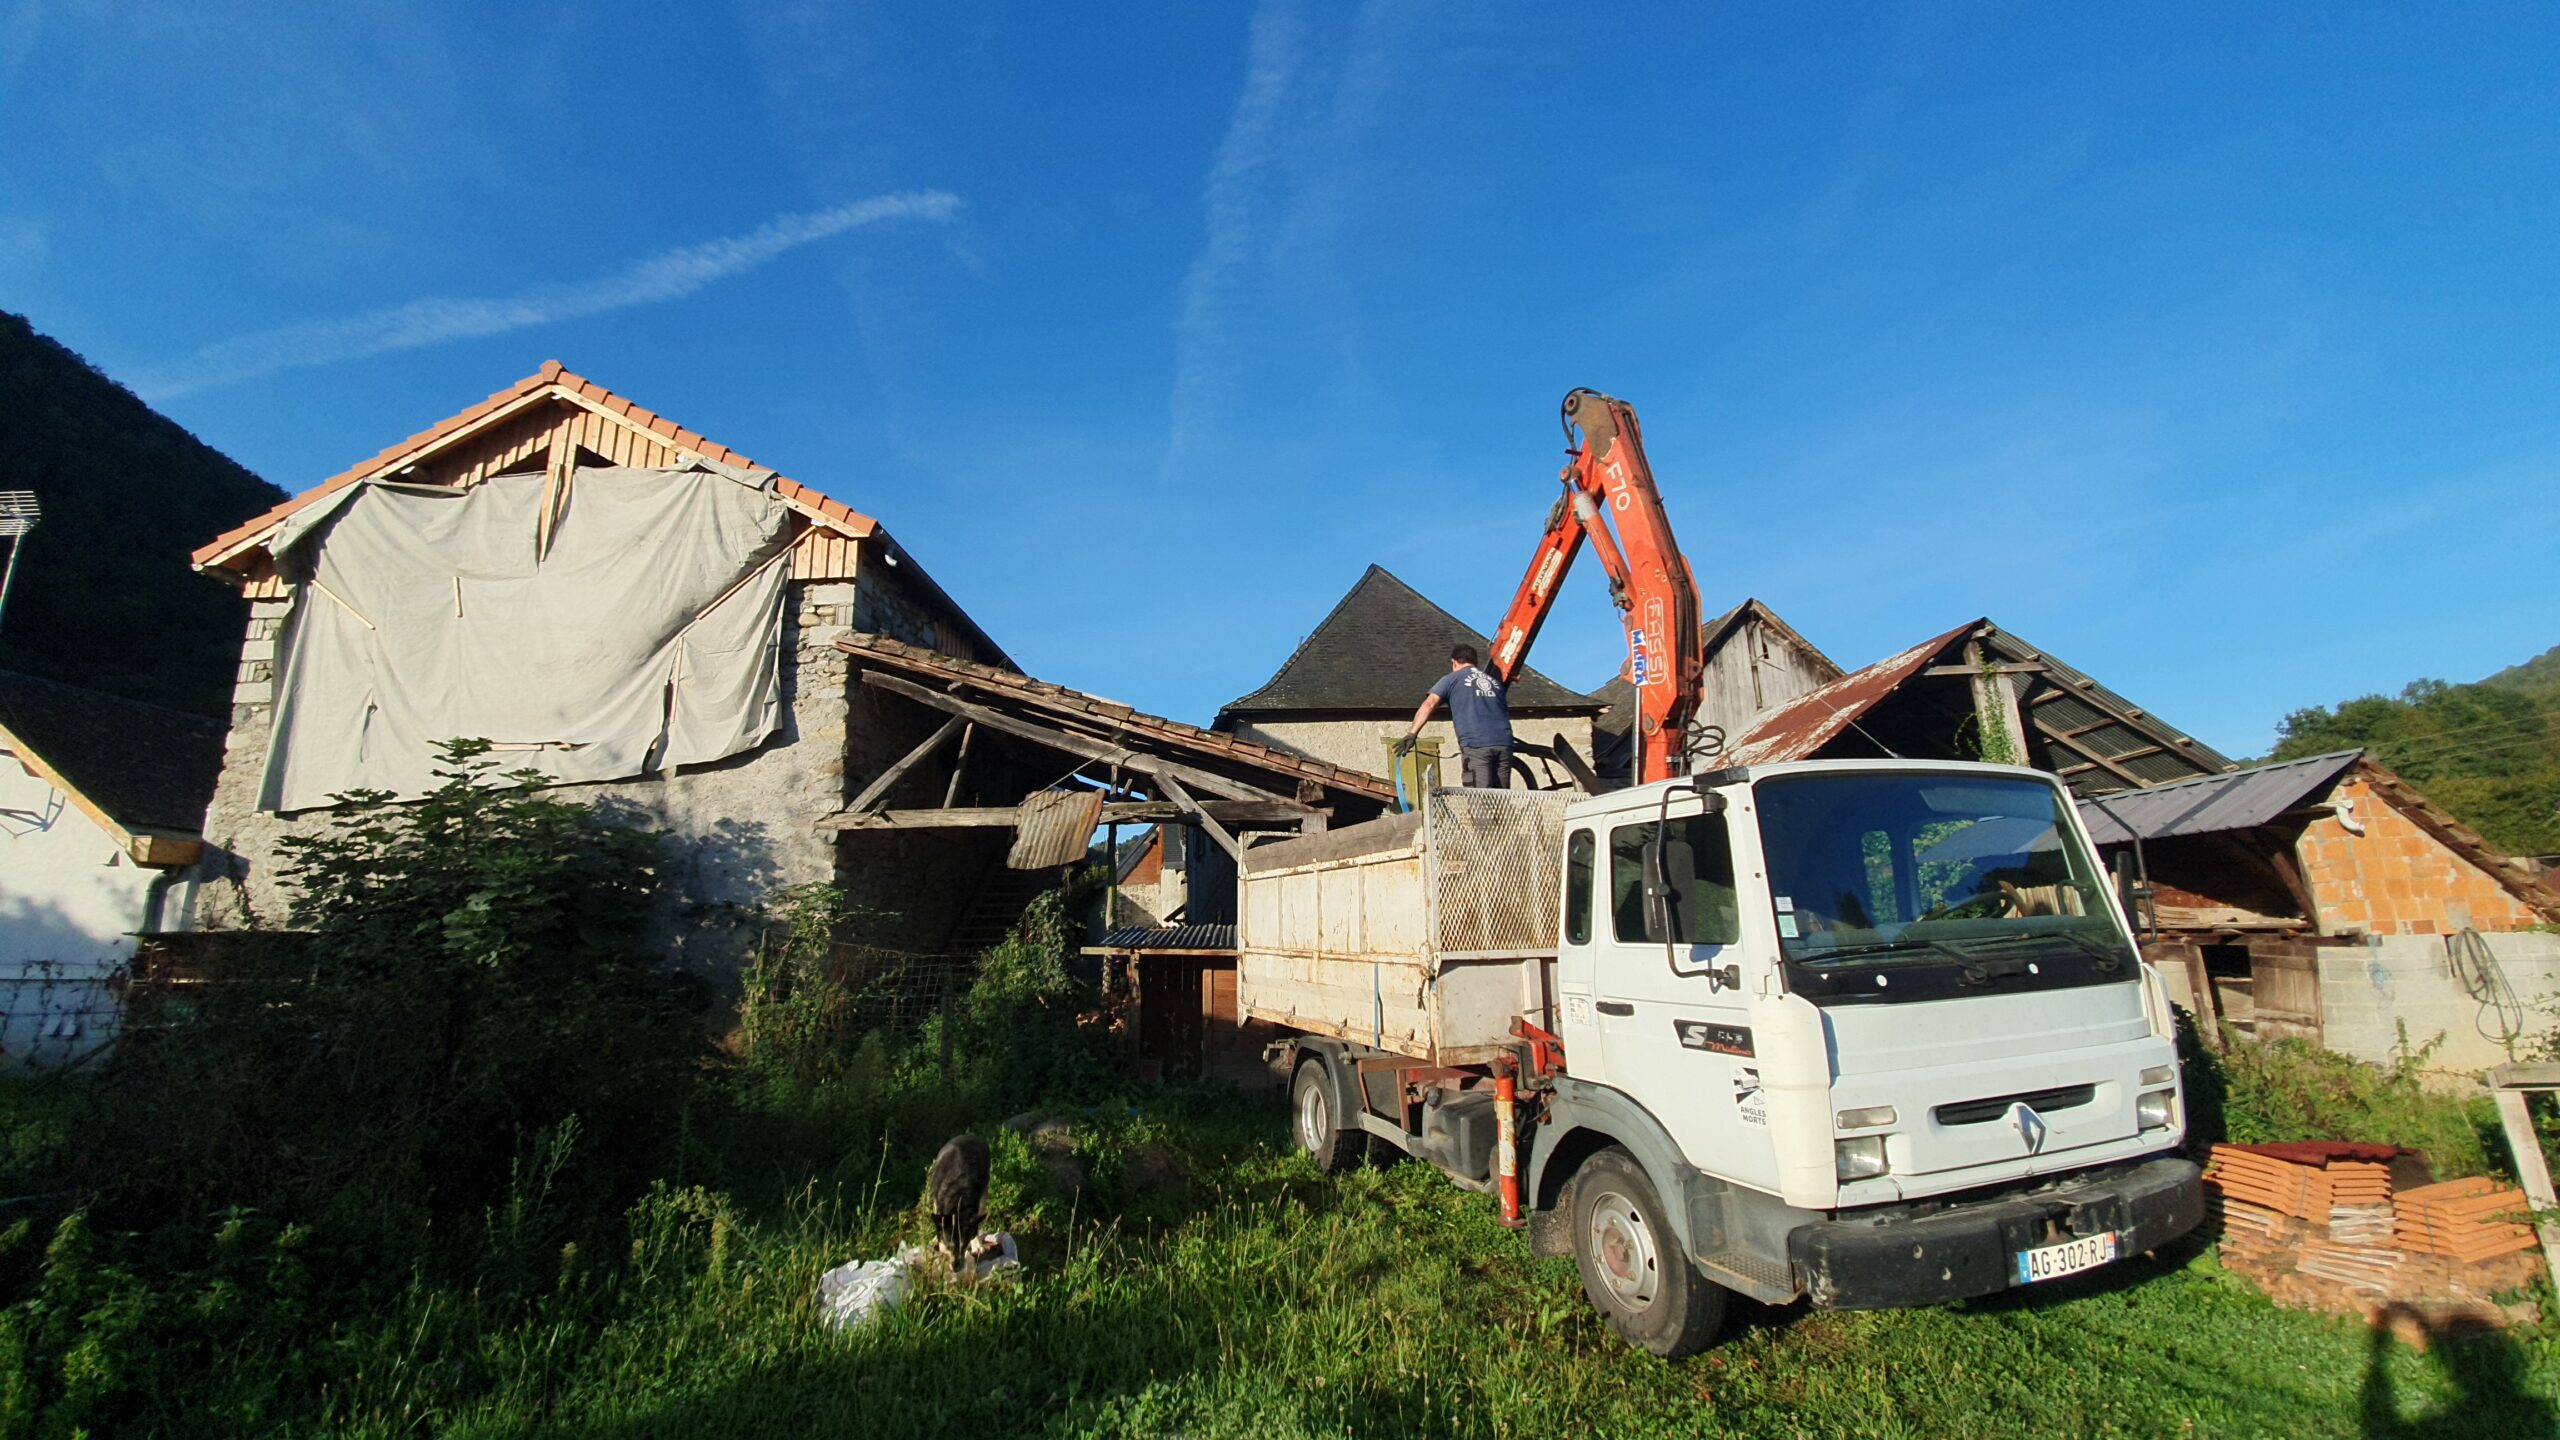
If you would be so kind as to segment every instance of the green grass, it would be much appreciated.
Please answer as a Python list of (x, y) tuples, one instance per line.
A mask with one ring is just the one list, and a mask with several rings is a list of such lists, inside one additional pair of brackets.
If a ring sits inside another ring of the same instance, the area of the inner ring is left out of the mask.
[[(2534, 1435), (2552, 1434), (2560, 1345), (2540, 1334), (2511, 1335), (2416, 1355), (2344, 1321), (2277, 1310), (2198, 1247), (1987, 1302), (1914, 1312), (1816, 1313), (1738, 1305), (1722, 1347), (1670, 1364), (1624, 1348), (1590, 1314), (1569, 1260), (1533, 1259), (1488, 1206), (1416, 1163), (1328, 1179), (1285, 1148), (1278, 1104), (1166, 1094), (1142, 1117), (1086, 1120), (1076, 1134), (1092, 1180), (1080, 1198), (1058, 1194), (1018, 1139), (999, 1146), (998, 1223), (1018, 1229), (1031, 1265), (1020, 1282), (928, 1290), (869, 1330), (835, 1335), (818, 1325), (809, 1297), (820, 1269), (918, 1233), (911, 1205), (921, 1166), (845, 1155), (836, 1175), (752, 1216), (708, 1191), (663, 1191), (635, 1211), (628, 1264), (561, 1263), (547, 1288), (513, 1294), (413, 1285), (376, 1313), (262, 1341), (255, 1317), (221, 1310), (211, 1287), (153, 1290), (150, 1298), (250, 1332), (125, 1418), (119, 1432), (646, 1436), (869, 1435), (1347, 1436)], [(1152, 1185), (1124, 1160), (1140, 1142), (1171, 1148), (1189, 1163), (1188, 1184)], [(64, 1363), (121, 1364), (111, 1342)], [(231, 1259), (240, 1275), (270, 1262), (245, 1251)]]

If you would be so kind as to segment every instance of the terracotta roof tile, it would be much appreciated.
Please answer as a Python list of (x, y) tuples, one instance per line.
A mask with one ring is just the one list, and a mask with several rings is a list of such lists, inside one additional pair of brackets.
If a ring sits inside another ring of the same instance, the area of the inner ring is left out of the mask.
[[(228, 531), (193, 552), (191, 560), (199, 568), (226, 563), (278, 523), (305, 506), (357, 481), (382, 473), (398, 461), (466, 429), (495, 412), (549, 387), (580, 397), (632, 423), (722, 463), (741, 468), (760, 468), (745, 456), (705, 439), (571, 371), (552, 359), (533, 374), (329, 478)], [(804, 510), (817, 512), (859, 539), (878, 532), (876, 520), (796, 482), (777, 476), (777, 494)]]

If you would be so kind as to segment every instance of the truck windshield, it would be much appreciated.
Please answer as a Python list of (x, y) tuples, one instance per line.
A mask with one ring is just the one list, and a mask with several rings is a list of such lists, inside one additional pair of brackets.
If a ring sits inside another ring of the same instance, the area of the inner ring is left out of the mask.
[(2139, 972), (2133, 948), (2112, 915), (2097, 869), (2060, 807), (2066, 803), (2055, 786), (2016, 777), (1856, 771), (1772, 777), (1754, 787), (1773, 903), (1790, 989), (1819, 1004), (1890, 1003), (2129, 981)]

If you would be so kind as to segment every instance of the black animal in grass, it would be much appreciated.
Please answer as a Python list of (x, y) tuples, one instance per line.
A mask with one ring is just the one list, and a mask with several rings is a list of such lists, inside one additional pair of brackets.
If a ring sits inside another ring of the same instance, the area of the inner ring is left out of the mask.
[(986, 1140), (966, 1134), (952, 1138), (942, 1147), (929, 1170), (926, 1187), (927, 1202), (934, 1219), (936, 1241), (956, 1272), (965, 1262), (968, 1247), (981, 1225), (990, 1168), (990, 1152)]

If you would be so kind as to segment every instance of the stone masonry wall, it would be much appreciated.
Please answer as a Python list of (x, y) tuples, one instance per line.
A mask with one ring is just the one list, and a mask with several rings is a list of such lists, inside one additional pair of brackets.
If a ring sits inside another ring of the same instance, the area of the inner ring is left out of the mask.
[(2332, 792), (2335, 800), (2348, 802), (2364, 833), (2356, 836), (2334, 815), (2322, 816), (2306, 826), (2297, 848), (2324, 933), (2438, 935), (2474, 928), (2484, 931), (2513, 931), (2536, 925), (2542, 918), (2507, 891), (2491, 874), (2455, 853), (2376, 793), (2360, 774), (2352, 774)]
[[(741, 912), (781, 887), (836, 879), (833, 841), (813, 821), (842, 805), (847, 741), (846, 657), (832, 645), (855, 615), (855, 585), (840, 583), (792, 584), (787, 593), (781, 678), (783, 713), (779, 734), (753, 751), (667, 776), (560, 787), (559, 794), (666, 833), (661, 865), (662, 899), (652, 930), (672, 961), (717, 977), (731, 971), (750, 940)], [(209, 928), (288, 922), (289, 897), (281, 885), (281, 841), (285, 836), (315, 833), (332, 822), (329, 810), (278, 816), (255, 809), (272, 722), (274, 643), (288, 602), (263, 600), (252, 607), (225, 762), (207, 820), (199, 919)]]

